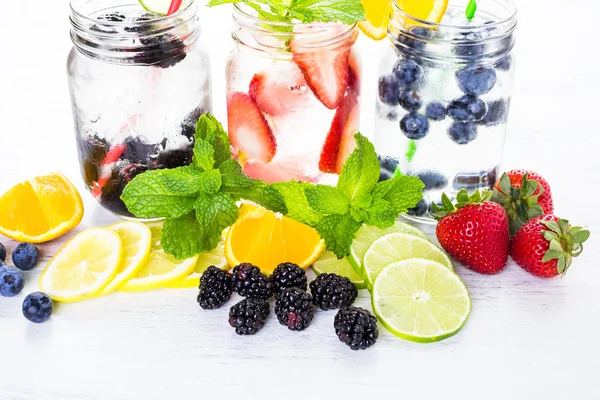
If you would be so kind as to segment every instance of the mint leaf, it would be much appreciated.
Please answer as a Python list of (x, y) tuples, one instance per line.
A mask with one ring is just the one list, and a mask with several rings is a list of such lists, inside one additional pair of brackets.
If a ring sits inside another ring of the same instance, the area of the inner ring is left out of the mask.
[(233, 159), (229, 159), (224, 162), (220, 165), (219, 169), (221, 173), (222, 181), (222, 186), (232, 188), (247, 187), (253, 184), (253, 181), (242, 172), (241, 166), (237, 161)]
[(309, 206), (315, 211), (322, 214), (344, 214), (348, 212), (350, 207), (350, 203), (347, 197), (340, 190), (335, 187), (324, 185), (316, 185), (305, 189), (305, 195)]
[(477, 9), (477, 5), (476, 0), (470, 0), (466, 8), (465, 13), (466, 18), (470, 21), (474, 18)]
[(222, 126), (215, 117), (210, 114), (203, 114), (199, 119), (196, 126), (196, 140), (205, 140), (212, 145), (214, 154), (214, 164), (213, 166), (218, 168), (222, 163), (231, 158), (230, 144), (227, 133), (225, 131)]
[(422, 198), (422, 192), (424, 185), (418, 177), (401, 175), (399, 175), (387, 180), (377, 183), (373, 192), (373, 198), (387, 200), (393, 207), (397, 215), (415, 206)]
[(282, 196), (287, 209), (287, 216), (297, 221), (313, 227), (315, 227), (321, 219), (324, 216), (312, 209), (309, 205), (305, 195), (305, 189), (313, 187), (313, 185), (309, 183), (294, 181), (282, 182), (273, 184), (272, 186), (277, 189)]
[(177, 259), (184, 259), (192, 257), (202, 252), (207, 250), (201, 240), (202, 234), (199, 223), (193, 211), (176, 218), (166, 219), (163, 225), (161, 233), (161, 245), (166, 253), (172, 255)]
[(359, 133), (354, 135), (357, 146), (353, 151), (344, 164), (337, 186), (352, 202), (356, 197), (360, 197), (370, 193), (378, 182), (380, 173), (380, 167), (374, 147), (368, 140), (368, 139)]
[(244, 199), (258, 204), (274, 212), (278, 212), (283, 214), (287, 214), (287, 209), (282, 194), (274, 187), (269, 185), (262, 181), (254, 180), (250, 186), (238, 187), (223, 187), (222, 191), (229, 194), (236, 201)]
[(416, 152), (417, 148), (416, 144), (414, 140), (410, 139), (408, 143), (408, 147), (407, 151), (405, 155), (407, 162), (411, 162)]
[(219, 170), (214, 169), (209, 171), (203, 172), (200, 176), (202, 187), (202, 191), (209, 194), (213, 194), (219, 191), (220, 187), (221, 189), (222, 181), (221, 174)]
[(365, 12), (360, 0), (348, 1), (350, 0), (296, 0), (292, 2), (289, 13), (291, 17), (299, 20), (305, 23), (318, 22), (339, 22), (350, 25), (356, 22), (366, 20)]
[(213, 170), (214, 162), (214, 150), (212, 145), (208, 142), (202, 139), (197, 138), (194, 144), (194, 150), (193, 165), (200, 168), (205, 171)]
[(223, 230), (233, 224), (239, 216), (238, 208), (232, 198), (228, 195), (224, 193), (213, 193), (215, 194), (202, 193), (197, 199), (194, 205), (197, 220), (201, 231), (200, 240), (205, 250), (211, 250), (217, 247)]
[(378, 198), (367, 208), (363, 210), (367, 216), (362, 222), (364, 222), (368, 225), (375, 226), (379, 228), (385, 228), (389, 227), (393, 225), (397, 216), (396, 210), (389, 201), (382, 199)]
[(130, 212), (139, 218), (177, 218), (192, 210), (195, 199), (202, 185), (200, 174), (191, 167), (187, 166), (168, 170), (156, 170), (148, 171), (135, 177), (124, 189), (121, 198)]
[(327, 250), (334, 252), (339, 259), (350, 254), (350, 247), (354, 239), (354, 236), (357, 230), (361, 227), (361, 223), (357, 222), (349, 213), (344, 215), (332, 215), (324, 216), (317, 225), (316, 228), (320, 236), (325, 242)]
[(369, 207), (372, 203), (373, 202), (373, 198), (371, 194), (366, 194), (361, 196), (353, 198), (351, 205), (354, 209), (355, 208), (361, 209)]

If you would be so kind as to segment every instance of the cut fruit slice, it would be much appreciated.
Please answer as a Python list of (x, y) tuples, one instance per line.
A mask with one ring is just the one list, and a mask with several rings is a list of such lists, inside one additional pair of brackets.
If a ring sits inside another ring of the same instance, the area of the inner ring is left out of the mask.
[(354, 134), (359, 130), (360, 118), (360, 109), (357, 97), (350, 96), (345, 98), (343, 103), (337, 109), (320, 155), (319, 164), (319, 169), (325, 173), (340, 173), (347, 158), (351, 154), (355, 147)]
[(210, 266), (214, 266), (221, 269), (229, 269), (229, 265), (224, 254), (224, 241), (221, 241), (217, 247), (211, 251), (203, 253), (198, 256), (198, 260), (192, 272), (182, 280), (174, 282), (166, 287), (173, 288), (198, 288), (200, 279), (203, 273)]
[(362, 2), (366, 16), (366, 20), (358, 23), (359, 27), (363, 33), (372, 39), (377, 40), (383, 40), (387, 35), (387, 30), (389, 22), (389, 18), (392, 11), (392, 0), (362, 0)]
[(237, 92), (228, 97), (228, 129), (230, 142), (236, 149), (243, 152), (248, 157), (266, 163), (270, 162), (276, 154), (276, 140), (267, 122), (259, 109), (252, 99), (247, 95), (241, 92)]
[(367, 225), (363, 225), (357, 232), (354, 240), (351, 246), (351, 253), (348, 257), (348, 260), (356, 272), (362, 275), (362, 266), (363, 258), (368, 249), (374, 241), (382, 237), (387, 234), (396, 232), (410, 234), (428, 240), (427, 236), (420, 230), (408, 224), (396, 220), (393, 226), (383, 229)]
[(289, 218), (269, 211), (262, 207), (246, 203), (241, 206), (238, 220), (229, 230), (225, 245), (225, 255), (231, 267), (243, 262), (248, 262), (258, 266), (265, 274), (271, 274), (279, 263), (292, 262), (303, 268), (310, 266), (323, 252), (325, 245), (316, 230)]
[(301, 108), (306, 98), (307, 88), (305, 88), (306, 82), (301, 73), (296, 69), (298, 75), (291, 85), (289, 81), (294, 80), (293, 76), (288, 78), (286, 82), (280, 82), (277, 78), (265, 73), (255, 74), (250, 84), (249, 91), (249, 96), (256, 104), (261, 111), (272, 116), (278, 116)]
[(401, 10), (407, 14), (417, 19), (434, 23), (439, 23), (443, 17), (447, 9), (449, 0), (399, 0), (398, 4)]
[(103, 295), (111, 292), (117, 289), (127, 281), (137, 274), (140, 269), (147, 263), (151, 249), (152, 242), (150, 229), (142, 223), (131, 221), (123, 221), (108, 226), (108, 228), (116, 232), (119, 236), (123, 245), (124, 255), (123, 260), (118, 269), (117, 274), (114, 278), (102, 291)]
[(357, 274), (346, 258), (338, 259), (335, 253), (326, 250), (312, 266), (312, 268), (318, 276), (323, 273), (333, 273), (350, 279), (355, 284), (358, 289), (364, 289), (366, 286), (365, 282), (361, 275)]
[(114, 278), (123, 259), (123, 247), (118, 234), (109, 228), (92, 228), (80, 233), (64, 245), (46, 266), (39, 279), (40, 290), (49, 295), (52, 299), (62, 302), (74, 302), (98, 295), (109, 283)]
[(365, 253), (363, 261), (364, 276), (369, 287), (372, 287), (374, 281), (377, 276), (385, 266), (391, 263), (411, 258), (422, 258), (438, 262), (444, 265), (451, 271), (453, 271), (453, 266), (447, 254), (434, 244), (427, 240), (414, 235), (403, 233), (390, 233), (374, 241)]
[(195, 256), (184, 260), (178, 260), (163, 251), (160, 241), (160, 237), (162, 228), (162, 223), (147, 224), (151, 232), (151, 251), (148, 258), (148, 262), (140, 269), (136, 275), (120, 287), (118, 290), (132, 292), (150, 290), (160, 288), (182, 279), (191, 273), (195, 266), (199, 256)]
[(372, 303), (374, 312), (383, 325), (392, 333), (406, 340), (425, 343), (438, 341), (449, 337), (457, 333), (464, 325), (471, 311), (471, 302), (466, 287), (459, 277), (444, 265), (434, 261), (417, 258), (413, 258), (390, 264), (383, 269), (375, 281), (372, 292)]
[(22, 242), (41, 243), (54, 239), (66, 233), (79, 224), (83, 216), (84, 208), (80, 194), (68, 179), (60, 173), (55, 173), (36, 177), (17, 184), (0, 198), (0, 233), (14, 240)]
[(342, 101), (347, 88), (348, 78), (348, 67), (349, 63), (350, 49), (345, 48), (339, 49), (324, 48), (315, 51), (305, 39), (293, 39), (290, 43), (290, 48), (293, 54), (293, 61), (296, 63), (303, 73), (307, 83), (319, 101), (329, 109), (336, 109)]
[(139, 0), (139, 1), (143, 8), (150, 12), (161, 15), (171, 15), (175, 13), (180, 7), (182, 3), (182, 0)]

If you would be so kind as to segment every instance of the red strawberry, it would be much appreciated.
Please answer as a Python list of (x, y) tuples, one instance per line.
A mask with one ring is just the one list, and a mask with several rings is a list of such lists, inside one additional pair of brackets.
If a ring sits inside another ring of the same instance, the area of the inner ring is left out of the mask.
[(509, 221), (506, 213), (501, 206), (488, 200), (491, 196), (491, 192), (485, 191), (481, 195), (478, 190), (471, 196), (463, 189), (458, 193), (456, 209), (445, 193), (442, 197), (442, 207), (432, 203), (433, 211), (432, 216), (439, 220), (436, 230), (436, 236), (443, 248), (452, 256), (469, 268), (479, 273), (486, 274), (494, 274), (499, 272), (504, 268), (507, 261), (509, 248)]
[(276, 154), (276, 140), (267, 122), (259, 109), (251, 98), (243, 93), (237, 92), (228, 97), (228, 129), (230, 142), (237, 150), (242, 152), (253, 159), (266, 163), (270, 162)]
[(319, 169), (325, 173), (341, 173), (344, 163), (355, 147), (354, 134), (359, 130), (359, 119), (360, 109), (357, 98), (352, 96), (347, 96), (344, 101), (337, 109), (323, 147), (319, 162)]
[(511, 235), (513, 235), (529, 220), (535, 217), (545, 214), (551, 214), (554, 210), (552, 196), (549, 184), (542, 176), (534, 172), (522, 170), (513, 170), (502, 175), (501, 179), (495, 184), (492, 200), (493, 201), (503, 205), (509, 217), (510, 223)]
[(299, 75), (293, 84), (279, 82), (265, 73), (255, 74), (250, 83), (249, 90), (249, 94), (261, 111), (273, 116), (279, 116), (300, 107), (306, 93), (301, 89), (306, 83), (302, 75), (298, 72)]
[(347, 87), (348, 79), (350, 48), (335, 49), (327, 48), (316, 50), (308, 44), (303, 39), (293, 39), (290, 43), (290, 48), (293, 54), (293, 61), (296, 63), (303, 73), (307, 83), (317, 98), (328, 108), (333, 110), (339, 106), (343, 99)]
[(516, 234), (511, 240), (510, 247), (510, 255), (517, 264), (527, 271), (536, 276), (548, 278), (561, 274), (565, 274), (572, 262), (572, 258), (578, 256), (583, 250), (582, 243), (588, 239), (590, 232), (580, 227), (572, 227), (567, 220), (560, 219), (552, 214), (548, 214), (528, 221)]

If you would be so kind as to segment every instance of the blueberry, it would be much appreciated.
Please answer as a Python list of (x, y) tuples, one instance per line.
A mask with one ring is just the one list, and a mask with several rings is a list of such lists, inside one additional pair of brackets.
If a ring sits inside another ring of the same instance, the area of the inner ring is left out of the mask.
[(476, 125), (470, 122), (466, 122), (454, 121), (451, 125), (448, 130), (448, 134), (452, 140), (458, 144), (466, 144), (472, 141), (476, 138), (478, 134)]
[(480, 56), (484, 53), (485, 49), (485, 43), (480, 43), (491, 35), (486, 31), (480, 31), (478, 32), (469, 32), (463, 35), (463, 38), (461, 38), (459, 43), (453, 49), (455, 54), (459, 56), (465, 57), (469, 57)]
[(399, 103), (402, 107), (408, 111), (416, 111), (420, 108), (422, 103), (419, 95), (416, 91), (412, 90), (406, 90), (401, 93), (399, 97)]
[(473, 95), (465, 95), (453, 101), (448, 105), (448, 115), (455, 120), (460, 121), (478, 121), (482, 119), (486, 113), (486, 105), (484, 101)]
[(435, 121), (440, 121), (446, 118), (447, 114), (447, 110), (441, 103), (437, 102), (432, 102), (426, 106), (425, 115), (428, 119)]
[(396, 62), (393, 68), (393, 72), (397, 80), (401, 87), (407, 88), (420, 80), (422, 73), (422, 69), (415, 61), (408, 59), (401, 59)]
[(382, 168), (380, 168), (380, 176), (378, 182), (380, 182), (391, 179), (393, 176), (393, 174), (386, 170)]
[(429, 128), (429, 124), (427, 119), (423, 116), (414, 112), (412, 112), (404, 116), (400, 121), (400, 128), (404, 135), (410, 139), (416, 140), (421, 139), (427, 135)]
[(6, 260), (6, 256), (7, 254), (5, 246), (1, 243), (0, 244), (0, 261), (4, 262)]
[(24, 274), (20, 269), (10, 266), (2, 265), (0, 268), (0, 295), (6, 297), (11, 297), (16, 295), (21, 292), (24, 286), (25, 282)]
[(487, 112), (483, 118), (480, 123), (486, 126), (493, 126), (504, 123), (506, 122), (508, 114), (508, 102), (501, 99), (495, 100), (489, 103), (487, 107)]
[(427, 39), (434, 36), (434, 32), (428, 28), (422, 27), (414, 27), (409, 30), (408, 34), (402, 33), (399, 36), (397, 41), (406, 47), (416, 50), (420, 50), (424, 48), (426, 44)]
[(38, 262), (39, 258), (39, 252), (36, 246), (30, 243), (21, 243), (12, 251), (12, 261), (16, 267), (22, 270), (30, 270), (35, 267)]
[(415, 207), (411, 208), (408, 209), (407, 214), (413, 216), (422, 216), (427, 213), (428, 209), (428, 205), (425, 199), (421, 199), (417, 204)]
[(398, 161), (396, 159), (386, 156), (378, 156), (378, 157), (380, 164), (381, 169), (385, 170), (392, 174), (394, 173), (398, 165)]
[(394, 75), (386, 75), (379, 78), (379, 97), (382, 102), (389, 105), (394, 106), (398, 104), (398, 100), (400, 88), (398, 81)]
[(28, 295), (27, 295), (23, 302), (22, 309), (23, 315), (30, 321), (36, 323), (41, 323), (49, 319), (53, 311), (53, 303), (49, 296), (41, 292), (34, 292)]
[(456, 175), (453, 181), (453, 188), (456, 190), (465, 189), (470, 191), (479, 188), (484, 188), (491, 189), (494, 185), (496, 181), (497, 175), (497, 168), (493, 168), (487, 171), (482, 171), (478, 173), (460, 173)]
[(425, 185), (424, 190), (437, 190), (445, 188), (448, 184), (448, 180), (442, 173), (435, 171), (427, 171), (416, 174), (423, 183)]
[(490, 68), (482, 66), (469, 66), (455, 72), (459, 88), (466, 94), (479, 95), (489, 92), (494, 86), (497, 80), (496, 74), (494, 70)]
[(496, 68), (503, 71), (509, 71), (511, 67), (512, 63), (512, 57), (511, 55), (507, 55), (495, 63), (494, 66)]

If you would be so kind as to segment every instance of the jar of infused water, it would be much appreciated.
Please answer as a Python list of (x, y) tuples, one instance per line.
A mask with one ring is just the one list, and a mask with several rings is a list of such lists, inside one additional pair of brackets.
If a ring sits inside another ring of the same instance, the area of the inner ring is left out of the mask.
[(389, 179), (398, 167), (403, 174), (419, 176), (425, 185), (424, 198), (408, 215), (418, 219), (427, 219), (428, 204), (440, 202), (443, 192), (452, 198), (461, 189), (491, 188), (496, 180), (502, 158), (513, 81), (514, 63), (512, 52), (515, 40), (516, 10), (512, 0), (492, 0), (478, 3), (479, 8), (471, 21), (465, 16), (467, 0), (451, 2), (439, 24), (417, 19), (403, 11), (398, 0), (394, 0), (388, 33), (389, 45), (380, 65), (376, 111), (375, 146), (380, 158), (382, 180)]
[(226, 77), (227, 84), (228, 132), (232, 146), (247, 175), (270, 182), (295, 180), (302, 181), (335, 183), (344, 162), (354, 148), (354, 134), (359, 130), (360, 70), (355, 45), (358, 35), (357, 25), (345, 25), (337, 23), (322, 23), (306, 24), (260, 20), (253, 9), (241, 4), (235, 4), (233, 11), (233, 33), (234, 47), (228, 58)]
[(147, 170), (178, 167), (189, 164), (192, 160), (195, 125), (200, 115), (211, 110), (210, 75), (209, 56), (197, 43), (200, 32), (194, 0), (185, 0), (177, 13), (167, 17), (147, 12), (137, 0), (71, 0), (71, 36), (74, 46), (68, 58), (68, 75), (78, 153), (86, 186), (103, 207), (121, 216), (131, 217), (120, 197), (124, 186), (137, 175)]

